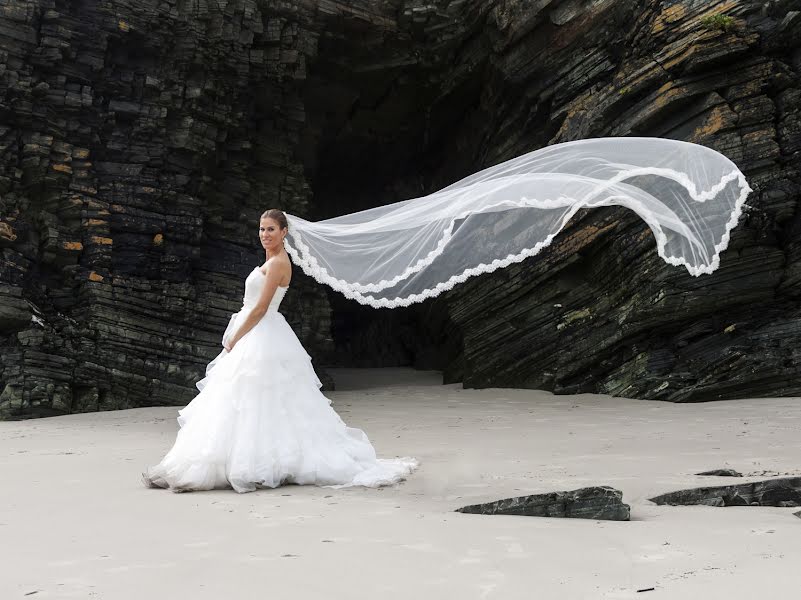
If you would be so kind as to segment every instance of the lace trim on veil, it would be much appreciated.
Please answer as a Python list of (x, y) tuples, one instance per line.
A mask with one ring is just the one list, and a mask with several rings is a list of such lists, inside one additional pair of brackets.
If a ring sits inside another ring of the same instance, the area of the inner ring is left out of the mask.
[[(292, 227), (291, 231), (297, 249), (285, 238), (285, 247), (295, 263), (307, 274), (320, 283), (328, 285), (348, 298), (375, 308), (387, 308), (404, 307), (435, 297), (474, 276), (492, 272), (535, 255), (549, 246), (576, 212), (587, 205), (588, 200), (577, 201), (566, 198), (534, 200), (523, 197), (519, 201), (508, 200), (484, 207), (484, 211), (497, 206), (544, 208), (557, 208), (573, 204), (562, 220), (557, 230), (530, 248), (525, 248), (520, 252), (466, 269), (431, 288), (404, 297), (388, 298), (376, 298), (363, 292), (377, 292), (392, 286), (425, 268), (441, 255), (452, 236), (456, 221), (466, 218), (469, 214), (485, 212), (481, 210), (467, 210), (452, 218), (439, 239), (436, 247), (416, 263), (391, 279), (368, 284), (346, 281), (332, 276), (318, 262), (305, 243), (298, 227)], [(691, 275), (698, 276), (711, 273), (719, 267), (721, 253), (728, 247), (731, 231), (739, 221), (746, 198), (752, 190), (741, 172), (736, 169), (721, 178), (719, 182), (706, 191), (698, 192), (695, 185), (686, 174), (670, 169), (646, 167), (621, 171), (618, 175), (603, 183), (597, 192), (629, 178), (646, 175), (654, 175), (671, 179), (683, 186), (695, 201), (702, 203), (715, 197), (732, 181), (738, 180), (740, 192), (719, 243), (714, 246), (715, 251), (708, 264), (697, 266), (690, 265), (684, 257), (666, 255), (667, 238), (658, 222), (647, 209), (641, 207), (637, 213), (649, 226), (655, 235), (658, 255), (669, 264), (676, 266), (685, 266)], [(287, 214), (288, 220), (292, 221), (292, 216)]]

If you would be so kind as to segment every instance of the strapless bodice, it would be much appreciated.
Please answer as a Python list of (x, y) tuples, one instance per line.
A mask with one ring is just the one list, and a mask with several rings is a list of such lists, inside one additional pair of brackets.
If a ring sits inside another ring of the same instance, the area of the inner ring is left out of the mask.
[[(245, 284), (245, 290), (243, 300), (243, 308), (252, 308), (257, 303), (266, 280), (266, 277), (258, 266), (247, 276)], [(268, 312), (277, 311), (284, 296), (289, 286), (285, 287), (277, 287), (272, 299), (268, 308)]]

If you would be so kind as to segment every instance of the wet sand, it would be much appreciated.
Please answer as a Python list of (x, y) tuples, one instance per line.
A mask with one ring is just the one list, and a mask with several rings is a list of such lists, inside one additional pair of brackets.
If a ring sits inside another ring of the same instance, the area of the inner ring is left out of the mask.
[[(801, 398), (761, 399), (682, 405), (590, 395), (556, 396), (544, 392), (506, 389), (464, 390), (458, 385), (440, 386), (439, 374), (401, 369), (362, 370), (332, 369), (339, 390), (327, 394), (346, 423), (364, 429), (382, 457), (414, 455), (423, 463), (409, 480), (389, 489), (337, 489), (291, 486), (239, 495), (230, 490), (180, 494), (142, 487), (138, 475), (147, 466), (158, 462), (174, 441), (176, 408), (160, 407), (0, 423), (0, 598), (159, 599), (163, 598), (310, 599), (599, 599), (603, 598), (744, 599), (767, 593), (794, 598), (801, 586), (801, 521), (791, 508), (657, 507), (647, 498), (684, 487), (745, 482), (762, 473), (801, 474)], [(517, 495), (572, 489), (607, 484), (622, 490), (633, 511), (630, 523), (453, 513), (460, 506)], [(754, 476), (743, 479), (697, 477), (692, 473), (725, 466)]]

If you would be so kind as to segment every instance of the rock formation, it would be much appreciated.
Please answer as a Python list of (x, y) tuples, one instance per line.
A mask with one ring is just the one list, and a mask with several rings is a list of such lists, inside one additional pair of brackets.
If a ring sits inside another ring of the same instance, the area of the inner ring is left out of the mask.
[[(591, 391), (631, 397), (683, 401), (798, 394), (801, 389), (801, 304), (801, 177), (801, 49), (801, 14), (785, 2), (649, 2), (647, 11), (625, 2), (564, 3), (588, 8), (564, 24), (555, 13), (525, 33), (546, 38), (542, 53), (514, 52), (499, 65), (500, 73), (483, 95), (496, 113), (487, 146), (504, 156), (517, 152), (523, 140), (545, 143), (604, 135), (656, 135), (703, 143), (724, 152), (743, 169), (756, 191), (716, 274), (696, 278), (659, 260), (650, 231), (624, 210), (593, 211), (578, 219), (543, 256), (457, 289), (448, 309), (465, 337), (461, 374), (466, 385), (543, 387), (559, 393)], [(519, 82), (515, 94), (504, 93), (503, 80)], [(523, 25), (513, 19), (507, 36)], [(710, 18), (725, 13), (726, 20)]]
[[(305, 116), (298, 81), (305, 77), (305, 56), (314, 49), (317, 33), (301, 31), (298, 19), (262, 13), (254, 1), (217, 2), (170, 0), (76, 2), (13, 0), (0, 3), (1, 106), (0, 149), (0, 348), (0, 414), (13, 417), (188, 402), (204, 366), (221, 349), (220, 337), (231, 313), (240, 307), (244, 276), (263, 259), (257, 236), (258, 215), (272, 205), (303, 215), (308, 209), (309, 189), (299, 154)], [(320, 358), (330, 351), (330, 311), (324, 292), (298, 277), (285, 300), (285, 312), (304, 342)]]
[(694, 488), (672, 492), (649, 499), (658, 505), (704, 505), (720, 507), (735, 506), (767, 506), (790, 507), (801, 506), (801, 477), (786, 477), (735, 485), (714, 487)]
[(744, 477), (741, 473), (733, 469), (727, 468), (717, 469), (696, 473), (696, 475), (701, 476), (724, 477)]
[(459, 508), (456, 512), (491, 515), (497, 514), (548, 517), (625, 521), (630, 520), (630, 506), (622, 502), (622, 492), (607, 486), (583, 488), (567, 492), (557, 492), (516, 497)]
[(0, 16), (0, 416), (17, 417), (187, 402), (206, 362), (216, 354), (229, 313), (239, 308), (243, 277), (260, 259), (254, 224), (259, 213), (272, 205), (317, 219), (430, 192), (479, 168), (550, 143), (600, 135), (656, 135), (700, 142), (724, 152), (744, 170), (756, 191), (717, 273), (699, 278), (661, 263), (646, 225), (621, 208), (581, 213), (542, 256), (470, 282), (429, 303), (401, 311), (377, 311), (344, 301), (297, 272), (282, 309), (319, 364), (412, 364), (444, 368), (446, 379), (470, 386), (538, 387), (561, 392), (588, 391), (678, 401), (801, 393), (801, 79), (801, 15), (791, 0), (428, 0), (213, 0), (99, 0), (90, 4), (63, 0), (1, 0)]

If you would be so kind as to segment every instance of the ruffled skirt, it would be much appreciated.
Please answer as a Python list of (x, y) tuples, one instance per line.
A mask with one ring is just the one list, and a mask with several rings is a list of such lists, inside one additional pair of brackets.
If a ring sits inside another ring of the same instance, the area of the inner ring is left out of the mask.
[[(330, 400), (321, 393), (321, 383), (312, 366), (310, 357), (281, 313), (271, 310), (236, 345), (230, 353), (224, 350), (207, 366), (206, 376), (196, 384), (200, 392), (178, 415), (180, 428), (173, 446), (160, 463), (142, 475), (145, 485), (180, 491), (232, 488), (238, 492), (249, 492), (261, 487), (273, 488), (290, 483), (336, 487), (359, 486), (376, 487), (400, 482), (419, 465), (415, 458), (379, 459), (364, 431), (346, 425), (330, 405)], [(247, 315), (243, 310), (232, 317), (224, 339), (236, 331)]]

